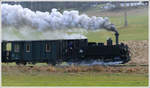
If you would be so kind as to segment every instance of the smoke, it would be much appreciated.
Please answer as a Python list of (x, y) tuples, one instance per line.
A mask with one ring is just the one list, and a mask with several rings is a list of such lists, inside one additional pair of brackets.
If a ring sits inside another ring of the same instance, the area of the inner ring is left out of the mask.
[(87, 38), (83, 35), (83, 33), (87, 32), (82, 30), (82, 29), (77, 32), (75, 31), (73, 31), (77, 29), (75, 29), (71, 31), (72, 32), (74, 33), (67, 32), (62, 30), (58, 30), (52, 31), (54, 30), (43, 31), (43, 32), (31, 29), (27, 27), (20, 28), (19, 30), (13, 27), (5, 27), (3, 31), (2, 29), (2, 39), (5, 40), (41, 40), (52, 39), (50, 40), (57, 39), (83, 39)]
[(67, 62), (68, 64), (66, 65), (71, 65), (72, 64), (77, 65), (75, 64), (82, 66), (90, 66), (99, 65), (106, 66), (113, 65), (117, 65), (123, 63), (123, 61), (119, 61), (111, 62), (107, 62), (94, 60), (92, 61), (84, 61), (73, 63), (75, 62)]
[[(24, 8), (20, 5), (16, 5), (2, 4), (1, 9), (2, 7), (2, 26), (3, 30), (8, 28), (11, 27), (14, 29), (19, 29), (18, 32), (19, 32), (23, 35), (29, 35), (26, 28), (31, 29), (36, 29), (34, 30), (28, 30), (30, 31), (36, 31), (44, 33), (44, 34), (41, 35), (48, 34), (46, 33), (47, 31), (50, 35), (54, 35), (55, 34), (54, 30), (55, 31), (57, 36), (61, 36), (61, 35), (60, 30), (67, 31), (65, 30), (80, 29), (92, 30), (103, 29), (107, 29), (107, 30), (116, 32), (116, 29), (112, 27), (112, 25), (108, 18), (106, 16), (105, 18), (99, 17), (94, 16), (90, 17), (85, 14), (79, 14), (79, 11), (74, 10), (70, 11), (65, 11), (62, 13), (60, 13), (56, 8), (52, 9), (50, 13), (48, 12), (42, 12), (38, 11), (34, 12), (27, 8)], [(65, 38), (67, 37), (64, 37), (69, 35), (64, 32), (62, 34), (64, 39)], [(76, 36), (80, 34), (75, 34), (72, 36)], [(24, 29), (26, 30), (21, 30), (20, 32), (20, 29)], [(29, 32), (31, 33), (33, 32)], [(55, 35), (54, 37), (56, 37)], [(59, 37), (61, 38), (63, 37)], [(30, 35), (31, 36), (32, 34)], [(81, 38), (81, 35), (80, 36)]]

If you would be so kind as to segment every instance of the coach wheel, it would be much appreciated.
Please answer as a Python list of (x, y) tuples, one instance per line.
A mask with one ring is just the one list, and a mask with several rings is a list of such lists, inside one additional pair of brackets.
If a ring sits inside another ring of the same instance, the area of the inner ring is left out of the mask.
[(26, 65), (28, 63), (24, 62), (19, 62), (18, 65)]
[(37, 62), (32, 62), (33, 65), (37, 64), (35, 63)]
[(28, 64), (25, 62), (20, 63), (23, 65), (24, 65)]
[(20, 62), (16, 62), (17, 65), (20, 65)]

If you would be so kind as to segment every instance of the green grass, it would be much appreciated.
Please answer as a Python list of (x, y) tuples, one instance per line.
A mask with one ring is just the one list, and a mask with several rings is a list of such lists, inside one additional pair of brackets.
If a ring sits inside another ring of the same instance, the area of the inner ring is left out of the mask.
[[(23, 72), (22, 73), (13, 71), (14, 72), (2, 72), (2, 85), (5, 86), (148, 86), (148, 75), (147, 73), (143, 74), (129, 73), (103, 73), (95, 72), (89, 73), (91, 72), (79, 73), (51, 73), (33, 72), (29, 73)], [(109, 17), (112, 23), (115, 24), (120, 34), (119, 39), (120, 40), (148, 40), (148, 11), (141, 14), (128, 14), (128, 27), (124, 27), (124, 17), (122, 16), (111, 16)], [(85, 34), (88, 38), (89, 41), (98, 42), (105, 42), (108, 37), (112, 37), (114, 41), (114, 33), (103, 30), (102, 31), (98, 31), (94, 32), (90, 31), (88, 31), (87, 35), (85, 32)], [(20, 34), (18, 34), (18, 31), (10, 31), (8, 32), (12, 32), (17, 35), (15, 36), (19, 36), (23, 39), (25, 38)], [(31, 35), (38, 37), (39, 34), (40, 36), (40, 33), (35, 33)], [(15, 65), (13, 62), (12, 66)], [(39, 64), (42, 65), (44, 64)]]
[(2, 85), (5, 86), (148, 86), (148, 75), (146, 74), (134, 74), (114, 73), (100, 73), (96, 72), (76, 73), (44, 73), (44, 75), (38, 72), (36, 74), (36, 72), (28, 74), (26, 72), (22, 73), (15, 73), (17, 74), (7, 73), (3, 72), (2, 75)]
[[(136, 14), (128, 14), (128, 26), (126, 27), (124, 27), (124, 16), (113, 16), (113, 17), (111, 16), (109, 17), (111, 22), (116, 25), (116, 27), (118, 30), (120, 35), (119, 38), (121, 41), (126, 40), (148, 40), (148, 13), (146, 12), (142, 13), (144, 14), (139, 13), (141, 14), (137, 13), (139, 14), (134, 13)], [(96, 42), (94, 41), (99, 42), (105, 42), (108, 37), (111, 37), (114, 41), (114, 33), (103, 30), (102, 31), (96, 32), (92, 32), (90, 31), (86, 34), (85, 34), (88, 38), (89, 41)]]

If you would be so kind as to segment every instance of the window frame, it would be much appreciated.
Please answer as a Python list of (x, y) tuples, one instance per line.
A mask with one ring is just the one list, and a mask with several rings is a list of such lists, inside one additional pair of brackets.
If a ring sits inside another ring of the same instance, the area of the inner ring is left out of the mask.
[(31, 51), (30, 44), (26, 44), (26, 52), (30, 52)]
[(47, 52), (51, 52), (51, 50), (50, 43), (46, 43), (45, 46), (45, 51)]
[(15, 45), (14, 43), (14, 52), (18, 53), (19, 51), (20, 53), (20, 46), (17, 42)]

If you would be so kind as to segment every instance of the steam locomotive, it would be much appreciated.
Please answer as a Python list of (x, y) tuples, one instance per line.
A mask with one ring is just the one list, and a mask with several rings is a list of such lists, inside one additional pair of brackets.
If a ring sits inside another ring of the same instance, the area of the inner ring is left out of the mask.
[(99, 60), (105, 62), (109, 62), (122, 61), (122, 63), (125, 63), (129, 61), (130, 59), (129, 50), (128, 46), (122, 43), (119, 44), (119, 34), (117, 31), (115, 34), (116, 39), (116, 43), (115, 45), (111, 44), (113, 43), (112, 39), (108, 38), (106, 46), (104, 43), (88, 42), (88, 39), (71, 39), (53, 40), (25, 40), (7, 41), (3, 40), (2, 43), (2, 62), (8, 63), (10, 62), (14, 62), (17, 64), (22, 64), (26, 65), (28, 63), (34, 64), (37, 63), (46, 63), (50, 64), (55, 65), (62, 62), (78, 62), (94, 60)]

